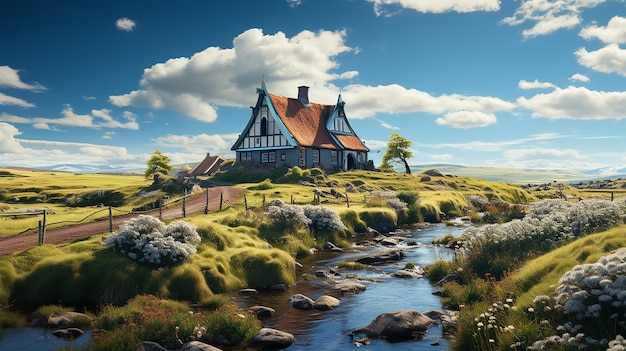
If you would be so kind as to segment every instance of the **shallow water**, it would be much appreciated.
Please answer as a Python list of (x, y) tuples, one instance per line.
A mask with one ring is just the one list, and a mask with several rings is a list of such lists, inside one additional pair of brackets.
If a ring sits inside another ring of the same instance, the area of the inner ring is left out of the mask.
[[(418, 230), (402, 231), (394, 233), (405, 238), (405, 242), (419, 242), (417, 246), (400, 245), (406, 255), (402, 260), (388, 265), (377, 266), (375, 270), (343, 271), (340, 276), (332, 277), (336, 282), (347, 278), (345, 274), (354, 275), (368, 288), (365, 292), (351, 296), (341, 297), (341, 306), (329, 311), (303, 311), (290, 307), (287, 302), (289, 296), (298, 293), (304, 294), (314, 299), (329, 292), (330, 283), (321, 279), (300, 281), (286, 292), (263, 293), (253, 296), (237, 296), (239, 303), (243, 307), (262, 305), (275, 308), (276, 316), (263, 320), (263, 326), (285, 331), (294, 334), (296, 342), (286, 350), (293, 351), (303, 351), (338, 350), (355, 347), (349, 335), (353, 329), (367, 325), (378, 315), (403, 309), (417, 310), (421, 312), (441, 309), (441, 299), (431, 293), (436, 289), (425, 279), (405, 279), (389, 277), (389, 274), (403, 267), (408, 261), (420, 266), (427, 265), (440, 258), (449, 260), (453, 255), (453, 251), (430, 245), (431, 241), (448, 233), (457, 236), (463, 228), (436, 224)], [(52, 335), (50, 330), (39, 328), (9, 328), (0, 333), (0, 351), (22, 351), (59, 350), (63, 348), (78, 350), (86, 349), (92, 337), (89, 332), (73, 341), (65, 341)], [(381, 340), (372, 340), (370, 345), (362, 347), (371, 350), (383, 351), (418, 350), (448, 350), (450, 346), (447, 340), (442, 338), (441, 327), (432, 327), (423, 340), (392, 343)], [(301, 272), (309, 272), (313, 269), (326, 269), (335, 268), (341, 262), (382, 248), (379, 247), (359, 247), (359, 252), (338, 254), (327, 252), (321, 252), (303, 262), (304, 267)]]
[[(341, 272), (342, 276), (332, 278), (337, 282), (345, 278), (344, 274), (356, 274), (359, 280), (367, 286), (367, 290), (360, 294), (342, 297), (340, 306), (331, 311), (302, 311), (288, 306), (287, 301), (292, 294), (301, 293), (314, 299), (329, 292), (330, 284), (321, 279), (300, 282), (286, 292), (269, 294), (264, 293), (254, 296), (239, 298), (242, 306), (264, 305), (276, 309), (275, 317), (263, 320), (263, 326), (277, 329), (294, 334), (296, 341), (288, 350), (292, 351), (337, 350), (356, 347), (349, 335), (352, 329), (365, 326), (380, 314), (404, 309), (417, 310), (421, 312), (441, 309), (441, 298), (432, 294), (436, 290), (427, 279), (404, 279), (391, 277), (389, 274), (403, 267), (408, 261), (420, 266), (425, 266), (440, 258), (451, 259), (454, 254), (451, 250), (431, 245), (431, 241), (448, 233), (456, 236), (463, 228), (440, 225), (432, 225), (420, 230), (404, 231), (395, 233), (409, 241), (419, 242), (418, 246), (400, 245), (406, 256), (400, 261), (387, 265), (377, 266), (375, 270)], [(450, 346), (448, 340), (442, 338), (441, 327), (432, 327), (423, 340), (392, 343), (381, 340), (371, 340), (371, 344), (363, 347), (370, 350), (448, 350)], [(382, 249), (379, 247), (360, 248), (361, 252), (348, 254), (318, 253), (314, 266), (305, 262), (303, 270), (335, 268), (339, 262), (364, 255), (369, 252)]]

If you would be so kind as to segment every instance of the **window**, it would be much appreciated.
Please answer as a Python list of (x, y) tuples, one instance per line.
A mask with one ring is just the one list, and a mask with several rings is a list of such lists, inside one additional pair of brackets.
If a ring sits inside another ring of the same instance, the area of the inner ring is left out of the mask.
[(276, 152), (269, 152), (269, 162), (271, 163), (275, 163), (276, 161)]
[(251, 152), (241, 152), (240, 155), (240, 160), (243, 162), (248, 162), (252, 161), (252, 157)]
[(306, 165), (306, 150), (303, 148), (302, 147), (299, 151), (299, 166), (301, 167), (305, 167)]
[(286, 155), (287, 154), (283, 153), (281, 155), (281, 161), (286, 161)]
[(315, 163), (319, 163), (320, 157), (320, 150), (315, 149), (313, 150), (312, 151), (312, 161), (315, 165)]
[(260, 135), (264, 136), (268, 134), (268, 121), (266, 117), (265, 116), (261, 118)]
[(336, 151), (331, 151), (331, 162), (333, 165), (337, 165), (338, 163), (338, 152)]
[(269, 156), (268, 152), (265, 152), (261, 153), (261, 162), (263, 163), (267, 163), (269, 158)]

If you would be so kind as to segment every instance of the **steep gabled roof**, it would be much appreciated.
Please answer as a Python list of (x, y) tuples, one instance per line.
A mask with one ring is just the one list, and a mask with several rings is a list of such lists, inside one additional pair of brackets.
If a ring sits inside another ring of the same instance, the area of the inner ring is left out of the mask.
[(189, 174), (191, 176), (209, 175), (214, 173), (218, 170), (220, 165), (224, 162), (224, 159), (219, 156), (211, 156), (208, 153), (204, 160), (200, 162), (197, 166), (193, 168)]
[[(309, 102), (307, 93), (301, 94), (298, 99), (290, 98), (269, 93), (263, 80), (261, 88), (256, 90), (259, 95), (256, 106), (253, 110), (253, 115), (244, 129), (243, 133), (239, 135), (238, 139), (230, 149), (235, 150), (240, 148), (247, 134), (254, 122), (256, 111), (263, 101), (267, 104), (276, 124), (291, 147), (299, 146), (337, 150), (345, 149), (359, 151), (369, 151), (348, 124), (350, 132), (333, 132), (328, 130), (328, 126), (332, 124), (332, 120), (344, 104), (340, 94), (337, 105), (327, 105)], [(309, 87), (298, 87), (308, 89)]]
[(331, 149), (341, 149), (332, 139), (326, 127), (325, 122), (332, 110), (333, 106), (314, 103), (309, 103), (309, 107), (305, 107), (300, 100), (271, 94), (269, 94), (273, 106), (277, 114), (290, 133), (300, 146)]

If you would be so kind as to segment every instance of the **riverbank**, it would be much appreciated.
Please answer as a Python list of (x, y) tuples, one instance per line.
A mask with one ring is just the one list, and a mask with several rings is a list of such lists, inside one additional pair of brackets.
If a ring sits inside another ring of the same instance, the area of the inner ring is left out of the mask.
[[(263, 292), (253, 295), (238, 294), (234, 295), (239, 305), (243, 308), (259, 305), (269, 306), (277, 311), (271, 318), (261, 320), (264, 327), (269, 327), (292, 333), (296, 338), (289, 351), (334, 350), (355, 346), (349, 335), (351, 330), (366, 325), (379, 314), (404, 309), (424, 311), (441, 309), (441, 299), (431, 293), (436, 289), (426, 278), (412, 279), (394, 278), (389, 274), (404, 267), (408, 261), (420, 266), (425, 266), (439, 259), (449, 259), (453, 253), (448, 249), (430, 244), (433, 239), (448, 234), (457, 235), (462, 228), (437, 224), (426, 226), (422, 229), (401, 231), (393, 233), (406, 239), (399, 246), (405, 253), (404, 260), (359, 271), (342, 271), (337, 268), (340, 262), (364, 255), (385, 248), (381, 246), (355, 246), (343, 253), (321, 251), (302, 260), (303, 267), (297, 271), (299, 280), (286, 291)], [(324, 294), (331, 294), (332, 283), (348, 280), (355, 279), (366, 285), (367, 291), (357, 295), (341, 297), (341, 305), (333, 310), (325, 311), (302, 311), (289, 306), (287, 299), (293, 294), (300, 293), (315, 298)], [(19, 333), (9, 329), (0, 340), (0, 350), (33, 350), (48, 349), (53, 341), (58, 341), (45, 335), (41, 329), (21, 328)], [(448, 350), (450, 346), (448, 340), (442, 337), (441, 327), (432, 327), (423, 340), (398, 343), (391, 343), (381, 340), (372, 340), (371, 347), (377, 350)], [(311, 273), (318, 270), (335, 271), (340, 275), (332, 275), (331, 279), (317, 278)], [(409, 241), (419, 245), (407, 245)], [(228, 350), (244, 350), (243, 347)]]

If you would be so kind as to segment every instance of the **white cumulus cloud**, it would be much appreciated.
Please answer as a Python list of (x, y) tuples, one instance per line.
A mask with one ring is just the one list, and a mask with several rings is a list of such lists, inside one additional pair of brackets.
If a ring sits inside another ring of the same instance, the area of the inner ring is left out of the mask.
[(524, 80), (520, 80), (517, 86), (521, 89), (527, 90), (534, 89), (544, 89), (553, 88), (557, 87), (553, 84), (548, 82), (540, 82), (537, 80), (531, 82)]
[(449, 126), (460, 129), (466, 129), (480, 127), (485, 127), (496, 123), (497, 119), (495, 115), (481, 112), (479, 111), (455, 111), (446, 114), (442, 117), (436, 119), (436, 123), (440, 125)]
[(570, 86), (564, 89), (558, 88), (549, 93), (535, 95), (529, 98), (521, 97), (517, 100), (519, 106), (531, 110), (533, 117), (541, 117), (553, 120), (563, 119), (594, 120), (608, 120), (613, 119), (618, 120), (626, 118), (626, 92), (622, 91), (612, 91), (607, 92), (590, 90), (584, 87), (578, 87)]
[(591, 80), (586, 76), (582, 74), (577, 73), (575, 74), (574, 74), (570, 77), (568, 79), (573, 81), (588, 82)]
[(385, 15), (386, 16), (394, 14), (399, 9), (406, 9), (413, 10), (424, 13), (435, 13), (456, 12), (463, 13), (481, 11), (498, 11), (500, 8), (500, 0), (418, 0), (367, 0), (374, 3), (374, 10), (377, 16)]
[(610, 44), (602, 48), (594, 51), (587, 51), (585, 47), (574, 52), (578, 59), (578, 63), (584, 66), (599, 72), (608, 73), (616, 73), (623, 76), (626, 76), (626, 50), (620, 48), (618, 44)]
[(501, 23), (513, 26), (521, 25), (526, 22), (534, 23), (531, 28), (523, 30), (522, 34), (524, 38), (532, 38), (537, 36), (550, 34), (561, 29), (569, 29), (579, 25), (582, 21), (581, 13), (584, 9), (597, 7), (609, 0), (560, 0), (556, 1), (536, 0), (523, 0), (512, 16), (504, 18)]
[(115, 128), (135, 130), (139, 130), (139, 125), (132, 113), (126, 112), (122, 115), (126, 122), (119, 121), (111, 116), (111, 111), (107, 109), (93, 109), (90, 114), (77, 114), (70, 105), (66, 105), (61, 112), (62, 117), (56, 118), (51, 118), (37, 117), (31, 118), (12, 115), (5, 113), (0, 114), (0, 122), (6, 122), (24, 124), (31, 124), (38, 129), (52, 129), (49, 125), (56, 125), (70, 127), (97, 128)]
[(605, 43), (614, 44), (626, 43), (626, 17), (614, 16), (605, 27), (594, 25), (587, 26), (580, 31), (579, 35), (583, 38), (588, 40), (591, 39), (598, 39)]
[[(275, 34), (264, 34), (262, 30), (254, 28), (244, 32), (234, 39), (232, 48), (210, 47), (189, 57), (173, 58), (146, 69), (140, 82), (141, 89), (117, 96), (110, 96), (110, 101), (117, 106), (139, 106), (157, 109), (168, 109), (182, 113), (200, 121), (211, 122), (217, 118), (217, 106), (249, 106), (251, 99), (263, 76), (271, 85), (270, 90), (274, 93), (287, 96), (295, 96), (297, 86), (304, 84), (311, 86), (311, 101), (336, 101), (336, 95), (327, 91), (333, 80), (354, 78), (358, 73), (353, 71), (335, 72), (339, 66), (335, 56), (353, 50), (345, 44), (346, 31), (303, 31), (290, 38), (280, 31)], [(337, 88), (331, 87), (332, 92), (338, 92)]]
[(116, 28), (121, 31), (124, 31), (129, 32), (133, 31), (136, 25), (135, 21), (125, 17), (124, 18), (120, 18), (116, 20)]

